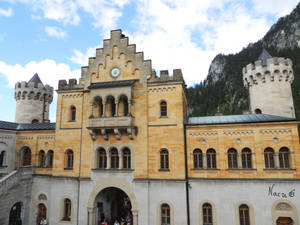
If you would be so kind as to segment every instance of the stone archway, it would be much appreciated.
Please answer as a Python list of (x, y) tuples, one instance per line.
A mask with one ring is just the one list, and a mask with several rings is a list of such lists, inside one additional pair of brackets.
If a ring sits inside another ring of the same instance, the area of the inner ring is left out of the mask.
[(9, 225), (22, 225), (22, 202), (19, 202), (15, 203), (12, 207), (10, 211), (9, 218)]
[(126, 180), (121, 178), (118, 179), (114, 178), (105, 178), (100, 180), (95, 187), (90, 195), (88, 203), (88, 225), (96, 225), (97, 215), (97, 201), (96, 201), (99, 195), (103, 190), (111, 188), (119, 190), (128, 196), (129, 199), (131, 204), (131, 210), (133, 221), (133, 225), (138, 225), (138, 208), (136, 198), (131, 188)]

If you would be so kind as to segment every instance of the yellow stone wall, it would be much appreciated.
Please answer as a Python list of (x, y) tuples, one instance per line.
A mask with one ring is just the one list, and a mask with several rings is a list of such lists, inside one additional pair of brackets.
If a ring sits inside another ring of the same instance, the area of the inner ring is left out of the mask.
[[(188, 126), (187, 129), (187, 143), (189, 176), (193, 178), (300, 178), (300, 152), (297, 122), (274, 122), (272, 123), (255, 123), (243, 124)], [(268, 146), (274, 149), (275, 153), (278, 153), (281, 147), (288, 147), (291, 153), (290, 156), (291, 169), (265, 169), (264, 151)], [(245, 147), (250, 148), (252, 152), (252, 165), (253, 169), (228, 169), (227, 152), (229, 148), (235, 148), (240, 155), (242, 150)], [(215, 149), (217, 156), (217, 169), (194, 169), (193, 160), (193, 152), (195, 148), (200, 148), (204, 154), (209, 148)], [(276, 137), (280, 140), (277, 143), (272, 140)], [(238, 137), (241, 141), (239, 144), (237, 141)], [(207, 142), (203, 144), (203, 138)]]

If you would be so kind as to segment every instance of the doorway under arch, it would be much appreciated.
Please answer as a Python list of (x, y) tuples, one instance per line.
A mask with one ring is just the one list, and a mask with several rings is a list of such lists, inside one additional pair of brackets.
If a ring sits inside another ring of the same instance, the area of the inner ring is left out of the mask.
[(46, 220), (47, 215), (47, 211), (46, 206), (42, 203), (41, 202), (38, 206), (38, 210), (37, 221), (37, 225), (40, 225), (42, 219), (45, 219)]
[(22, 217), (21, 219), (22, 211), (22, 202), (18, 202), (16, 203), (12, 206), (12, 207), (10, 211), (9, 218), (9, 225), (22, 225)]
[(293, 220), (289, 217), (279, 217), (276, 222), (276, 225), (294, 225)]

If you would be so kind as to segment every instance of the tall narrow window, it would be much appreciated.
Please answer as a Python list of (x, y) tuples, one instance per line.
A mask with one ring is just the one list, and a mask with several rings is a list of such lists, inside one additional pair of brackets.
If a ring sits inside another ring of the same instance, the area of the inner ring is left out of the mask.
[(53, 150), (49, 150), (47, 154), (47, 166), (50, 168), (54, 167), (53, 166), (53, 162), (54, 154)]
[(212, 207), (209, 203), (205, 203), (202, 207), (203, 217), (203, 225), (213, 225)]
[(242, 151), (242, 167), (245, 168), (252, 168), (251, 151), (249, 148), (244, 148)]
[(71, 121), (75, 121), (76, 119), (76, 107), (75, 106), (71, 106)]
[(73, 157), (73, 151), (71, 150), (67, 150), (66, 155), (66, 168), (69, 169), (73, 169), (73, 163), (74, 157), (73, 159), (74, 155)]
[(249, 211), (249, 207), (246, 205), (244, 204), (240, 206), (239, 209), (240, 225), (250, 225)]
[(170, 216), (170, 208), (168, 204), (162, 204), (161, 209), (161, 225), (169, 225), (171, 224), (170, 219), (171, 221)]
[(162, 149), (160, 152), (160, 161), (161, 165), (160, 165), (162, 170), (166, 170), (169, 169), (169, 157), (168, 150), (166, 149)]
[(130, 169), (131, 167), (131, 154), (129, 149), (128, 148), (124, 148), (126, 149), (123, 149), (123, 168), (126, 169)]
[(196, 169), (203, 168), (203, 164), (202, 151), (199, 149), (195, 149), (193, 152), (194, 164), (194, 168)]
[(265, 166), (267, 168), (275, 168), (274, 161), (274, 150), (271, 148), (267, 148), (264, 150)]
[(234, 149), (232, 148), (228, 150), (228, 168), (238, 168), (237, 159), (237, 151)]
[(207, 168), (210, 169), (215, 169), (216, 167), (216, 151), (213, 149), (208, 149), (206, 153), (207, 161)]
[(45, 156), (45, 152), (42, 150), (40, 150), (39, 153), (39, 167), (45, 167), (46, 157)]
[(27, 147), (25, 147), (22, 151), (22, 166), (27, 166), (31, 165), (31, 150)]
[(118, 152), (116, 148), (112, 148), (110, 152), (111, 156), (111, 168), (119, 168), (119, 159)]
[(161, 101), (160, 105), (161, 117), (166, 117), (167, 115), (167, 105), (166, 101)]
[(66, 199), (68, 198), (64, 199), (64, 214), (62, 220), (65, 221), (70, 221), (71, 219), (71, 203), (70, 199)]
[(107, 168), (107, 159), (106, 152), (104, 148), (100, 148), (99, 150), (98, 148), (98, 168), (104, 169)]
[(289, 149), (285, 147), (284, 147), (280, 149), (279, 152), (279, 160), (280, 168), (290, 168), (289, 157)]
[(2, 151), (0, 155), (0, 167), (3, 167), (5, 162), (5, 151)]

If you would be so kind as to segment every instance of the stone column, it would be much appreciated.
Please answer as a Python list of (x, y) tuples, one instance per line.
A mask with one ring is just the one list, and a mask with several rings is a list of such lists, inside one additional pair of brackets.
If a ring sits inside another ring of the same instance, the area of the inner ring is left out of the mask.
[(242, 154), (238, 153), (237, 155), (237, 159), (238, 167), (239, 169), (243, 168), (242, 165)]
[(106, 102), (107, 101), (103, 102), (103, 108), (102, 117), (103, 117), (107, 116), (105, 115), (106, 111)]
[(132, 212), (133, 218), (133, 225), (138, 225), (138, 211), (137, 210), (133, 210)]
[(123, 156), (122, 151), (120, 151), (119, 158), (119, 169), (123, 169)]
[(111, 160), (110, 151), (108, 151), (107, 158), (107, 169), (110, 169), (111, 167)]
[(118, 111), (118, 107), (119, 101), (117, 100), (115, 100), (115, 113), (114, 117), (117, 117), (119, 115)]
[(207, 169), (207, 157), (205, 153), (203, 153), (203, 159), (202, 157), (203, 163), (203, 168), (206, 169)]
[(90, 118), (93, 118), (94, 117), (93, 113), (95, 112), (93, 112), (94, 104), (92, 102), (90, 105), (91, 115), (90, 113)]
[(279, 155), (279, 153), (274, 153), (274, 168), (280, 168)]
[(132, 100), (130, 98), (128, 101), (128, 114), (124, 116), (130, 116), (131, 114), (131, 108), (132, 102), (131, 104)]
[(93, 207), (88, 207), (88, 223), (89, 221), (88, 225), (95, 225), (96, 221), (96, 217), (95, 210), (97, 208)]

